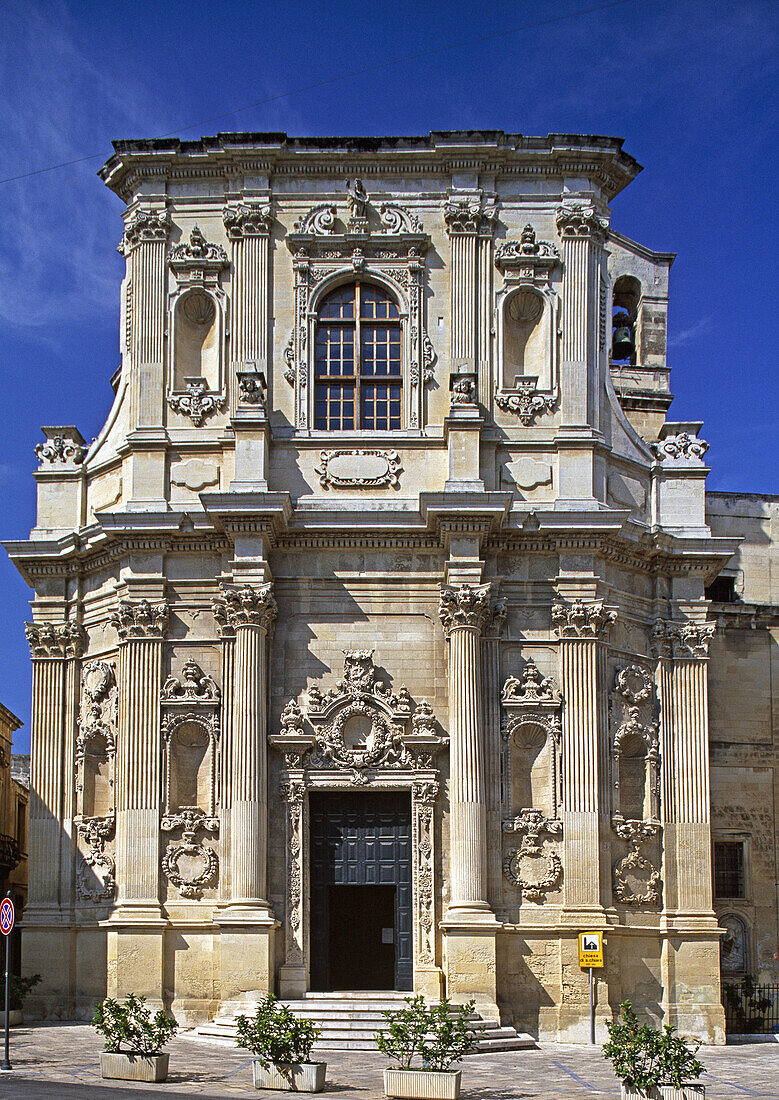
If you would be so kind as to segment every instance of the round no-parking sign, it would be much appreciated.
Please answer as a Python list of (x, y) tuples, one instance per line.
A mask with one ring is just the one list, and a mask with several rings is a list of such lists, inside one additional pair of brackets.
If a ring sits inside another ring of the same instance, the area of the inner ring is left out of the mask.
[(3, 935), (8, 936), (13, 928), (15, 916), (14, 905), (10, 898), (4, 898), (0, 904), (0, 931)]

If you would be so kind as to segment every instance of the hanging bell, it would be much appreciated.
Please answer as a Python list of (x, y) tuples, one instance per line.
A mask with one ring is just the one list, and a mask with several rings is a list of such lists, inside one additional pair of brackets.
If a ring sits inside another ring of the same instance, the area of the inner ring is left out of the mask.
[(616, 361), (628, 360), (632, 358), (635, 352), (635, 344), (632, 325), (628, 313), (617, 313), (613, 319), (612, 359)]

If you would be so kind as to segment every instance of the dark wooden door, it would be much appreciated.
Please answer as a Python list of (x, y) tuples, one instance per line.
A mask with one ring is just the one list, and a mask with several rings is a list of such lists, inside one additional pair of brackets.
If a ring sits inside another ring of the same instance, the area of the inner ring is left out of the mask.
[(311, 989), (321, 991), (340, 989), (412, 989), (412, 926), (411, 815), (410, 796), (399, 792), (347, 792), (343, 793), (315, 792), (310, 795)]

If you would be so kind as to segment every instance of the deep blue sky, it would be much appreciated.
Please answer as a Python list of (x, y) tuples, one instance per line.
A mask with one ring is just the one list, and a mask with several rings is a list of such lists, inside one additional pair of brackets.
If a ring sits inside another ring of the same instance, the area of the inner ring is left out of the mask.
[[(598, 0), (527, 0), (523, 3), (426, 0), (284, 2), (74, 0), (70, 2), (4, 2), (0, 59), (0, 175), (4, 178), (95, 153), (95, 160), (0, 186), (0, 360), (5, 421), (0, 452), (1, 536), (25, 538), (34, 522), (33, 452), (41, 424), (76, 424), (88, 440), (98, 433), (110, 404), (109, 378), (118, 364), (120, 203), (94, 175), (114, 139), (176, 133), (189, 138), (221, 130), (285, 130), (291, 134), (423, 134), (431, 129), (496, 128), (524, 133), (587, 132), (620, 136), (646, 170), (613, 204), (613, 226), (654, 249), (679, 252), (672, 271), (669, 358), (675, 395), (671, 418), (704, 420), (713, 489), (779, 493), (773, 450), (777, 387), (774, 379), (776, 334), (775, 230), (777, 5), (774, 0), (636, 0), (543, 26), (506, 33), (508, 29), (593, 7)], [(26, 586), (3, 554), (0, 558), (0, 700), (28, 722), (31, 669), (21, 624), (29, 613)], [(414, 58), (185, 129), (192, 124), (311, 83), (410, 55)], [(29, 736), (21, 730), (15, 747), (24, 752)]]

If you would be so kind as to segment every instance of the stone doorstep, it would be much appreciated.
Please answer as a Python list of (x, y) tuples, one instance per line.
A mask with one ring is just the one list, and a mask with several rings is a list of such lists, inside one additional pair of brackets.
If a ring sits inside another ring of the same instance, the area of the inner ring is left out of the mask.
[[(314, 1051), (365, 1050), (376, 1050), (374, 1035), (384, 1022), (384, 1012), (396, 1009), (407, 993), (373, 994), (360, 992), (346, 994), (342, 997), (334, 997), (330, 994), (316, 994), (303, 999), (282, 1001), (297, 1015), (304, 1015), (313, 1020), (322, 1032), (321, 1040), (314, 1046)], [(501, 1026), (497, 1021), (483, 1020), (475, 1013), (470, 1016), (473, 1029), (477, 1034), (477, 1044), (473, 1054), (536, 1048), (536, 1042), (530, 1035), (518, 1033), (512, 1026)], [(229, 1045), (233, 1045), (237, 1032), (234, 1014), (217, 1018), (209, 1023), (198, 1027), (189, 1034), (192, 1038)], [(252, 1006), (247, 1003), (247, 1013), (251, 1014)]]

